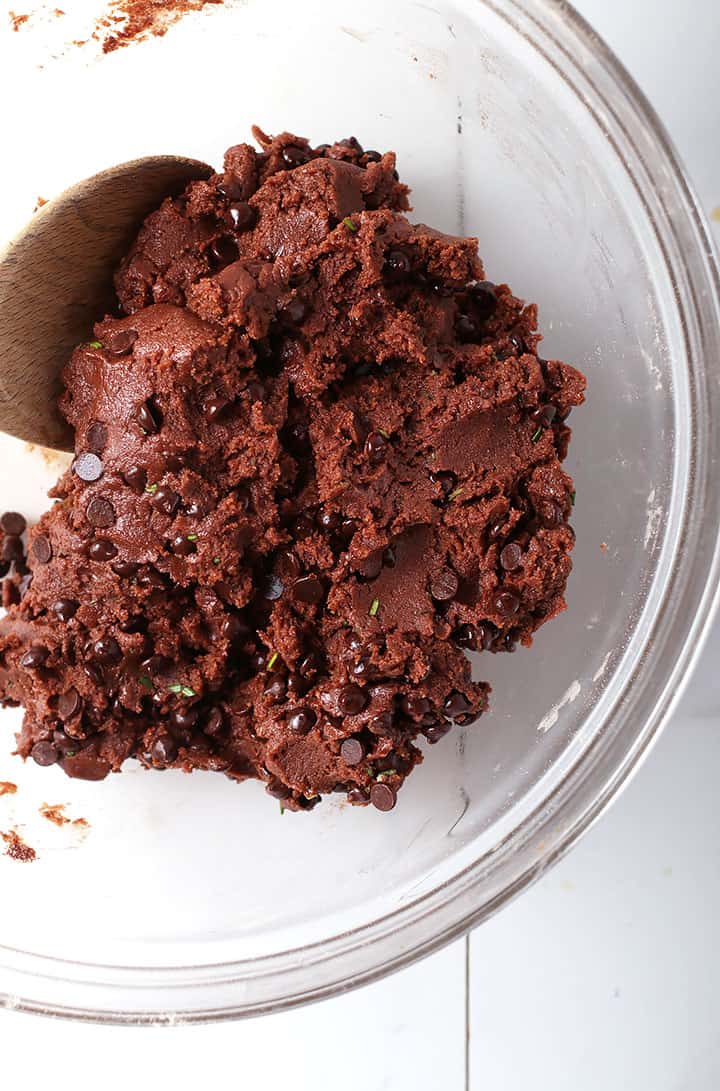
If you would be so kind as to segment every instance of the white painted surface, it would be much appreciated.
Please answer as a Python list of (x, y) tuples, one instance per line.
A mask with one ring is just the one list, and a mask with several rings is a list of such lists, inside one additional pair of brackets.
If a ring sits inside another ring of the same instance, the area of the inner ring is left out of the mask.
[[(203, 1086), (322, 1091), (335, 1083), (346, 1091), (464, 1091), (606, 1091), (713, 1091), (720, 1086), (720, 1023), (714, 998), (720, 966), (714, 935), (720, 911), (719, 813), (716, 786), (720, 778), (720, 681), (717, 670), (720, 628), (716, 629), (691, 689), (655, 751), (618, 803), (568, 859), (529, 892), (473, 936), (470, 945), (470, 1067), (466, 1074), (465, 944), (461, 942), (420, 965), (357, 993), (298, 1011), (241, 1024), (173, 1029), (128, 1029), (81, 1026), (5, 1013), (0, 1020), (0, 1053), (4, 1079), (31, 1088), (114, 1090), (158, 1076), (177, 1091)], [(577, 6), (617, 50), (659, 110), (689, 167), (708, 211), (720, 204), (720, 73), (720, 18), (715, 0), (630, 0), (581, 0)]]

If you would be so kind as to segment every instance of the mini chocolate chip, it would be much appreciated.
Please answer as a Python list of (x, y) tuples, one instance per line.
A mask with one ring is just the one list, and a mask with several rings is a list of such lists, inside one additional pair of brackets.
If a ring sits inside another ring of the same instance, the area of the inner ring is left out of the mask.
[(57, 709), (60, 719), (65, 720), (69, 720), (80, 712), (84, 703), (77, 690), (72, 686), (68, 691), (59, 696)]
[(57, 762), (59, 755), (57, 748), (49, 741), (41, 740), (34, 745), (31, 751), (31, 756), (37, 765), (44, 767), (49, 767)]
[(223, 410), (227, 408), (228, 403), (227, 399), (220, 397), (212, 397), (203, 404), (203, 411), (207, 419), (212, 422), (218, 419)]
[(103, 470), (103, 465), (101, 460), (96, 453), (89, 452), (79, 454), (73, 463), (72, 469), (76, 476), (81, 480), (85, 482), (93, 482), (98, 480), (102, 476)]
[(188, 540), (187, 535), (178, 535), (171, 540), (169, 544), (171, 552), (175, 555), (180, 556), (188, 556), (196, 551), (195, 541)]
[(455, 328), (456, 334), (459, 340), (464, 343), (471, 343), (477, 341), (480, 335), (480, 330), (474, 318), (467, 314), (461, 313), (456, 317)]
[(557, 412), (557, 407), (552, 404), (546, 404), (535, 409), (530, 415), (531, 420), (544, 427), (549, 427), (555, 419)]
[(73, 618), (79, 607), (79, 602), (75, 600), (67, 598), (57, 600), (53, 605), (52, 609), (60, 621), (67, 622)]
[(348, 541), (353, 537), (357, 530), (357, 524), (355, 520), (351, 518), (347, 518), (342, 520), (339, 531), (344, 540)]
[(310, 683), (298, 672), (293, 672), (288, 676), (287, 683), (288, 693), (295, 698), (303, 696), (307, 692), (310, 687)]
[(217, 184), (217, 190), (221, 196), (230, 201), (241, 201), (243, 197), (243, 187), (241, 181), (236, 175), (229, 174), (224, 176), (222, 181)]
[(459, 582), (457, 576), (451, 569), (446, 567), (441, 570), (431, 578), (430, 588), (430, 592), (433, 598), (440, 602), (446, 602), (451, 600), (456, 596), (459, 586)]
[(230, 214), (234, 227), (237, 232), (242, 232), (247, 230), (254, 226), (256, 219), (256, 214), (255, 210), (251, 205), (244, 201), (237, 201), (232, 204), (230, 208)]
[(338, 143), (341, 146), (352, 150), (361, 155), (363, 154), (363, 147), (354, 135), (349, 137), (341, 139)]
[(219, 264), (230, 264), (236, 261), (239, 256), (239, 252), (237, 242), (232, 238), (228, 236), (222, 236), (212, 243), (210, 248), (213, 256)]
[(144, 492), (147, 482), (147, 472), (144, 468), (135, 465), (129, 468), (123, 475), (125, 482), (133, 491), (139, 495)]
[(287, 724), (289, 730), (297, 734), (307, 734), (316, 723), (317, 717), (314, 711), (308, 708), (304, 707), (295, 711), (288, 719)]
[(182, 731), (192, 729), (198, 720), (199, 710), (197, 706), (177, 707), (172, 712), (170, 717), (172, 725)]
[(151, 503), (155, 510), (169, 517), (174, 515), (180, 503), (180, 496), (170, 486), (160, 486), (155, 492), (152, 497)]
[(409, 694), (402, 697), (401, 705), (402, 709), (406, 716), (413, 720), (420, 721), (431, 709), (430, 703), (426, 698), (416, 694)]
[(504, 546), (500, 554), (499, 560), (502, 568), (506, 571), (515, 571), (520, 565), (522, 560), (523, 552), (520, 546), (515, 542), (510, 542)]
[(268, 575), (263, 591), (263, 597), (269, 601), (276, 601), (283, 595), (285, 588), (283, 580), (275, 574)]
[(114, 508), (110, 500), (104, 497), (96, 496), (91, 499), (86, 510), (86, 516), (89, 523), (96, 528), (106, 528), (113, 525), (116, 517)]
[(559, 505), (551, 501), (540, 501), (537, 506), (537, 514), (541, 526), (546, 529), (553, 529), (559, 526), (563, 520), (563, 512)]
[(303, 299), (296, 297), (291, 300), (280, 310), (279, 315), (281, 320), (292, 325), (297, 325), (303, 322), (308, 312), (308, 305)]
[(491, 523), (488, 529), (488, 538), (490, 541), (494, 541), (501, 537), (508, 519), (507, 513), (495, 518)]
[(352, 666), (350, 673), (355, 677), (361, 680), (369, 676), (371, 669), (370, 663), (368, 659), (362, 658)]
[(446, 497), (452, 492), (456, 484), (456, 477), (451, 471), (442, 471), (436, 472), (434, 471), (429, 474), (430, 481), (434, 484), (439, 484), (445, 497)]
[(24, 654), (20, 660), (20, 664), (23, 668), (30, 669), (35, 669), (43, 665), (49, 657), (49, 649), (42, 645), (31, 645), (28, 651)]
[(451, 718), (455, 718), (469, 711), (471, 707), (470, 703), (464, 695), (458, 691), (454, 691), (444, 702), (443, 710), (446, 715)]
[(135, 329), (129, 328), (123, 329), (113, 330), (105, 335), (103, 341), (103, 348), (109, 353), (115, 356), (124, 356), (130, 352), (138, 338), (138, 333)]
[(468, 293), (475, 313), (480, 321), (485, 321), (493, 315), (497, 307), (497, 298), (495, 285), (488, 281), (479, 281), (469, 286)]
[(324, 588), (322, 583), (317, 577), (311, 576), (307, 576), (295, 581), (292, 587), (293, 597), (300, 602), (308, 604), (317, 604), (321, 602), (324, 597)]
[(83, 665), (83, 672), (93, 684), (100, 687), (104, 686), (105, 678), (104, 674), (100, 666), (94, 663), (88, 662)]
[(499, 615), (504, 618), (508, 618), (514, 615), (518, 612), (520, 605), (520, 598), (515, 592), (508, 590), (504, 590), (498, 594), (495, 600), (495, 607)]
[(73, 738), (62, 729), (54, 729), (53, 736), (53, 743), (62, 754), (78, 749), (78, 740)]
[(347, 765), (356, 765), (363, 761), (365, 755), (365, 751), (361, 742), (358, 739), (350, 738), (343, 741), (341, 745), (340, 752), (342, 758)]
[(13, 535), (9, 535), (4, 538), (2, 546), (2, 561), (15, 562), (23, 559), (25, 555), (23, 544), (21, 538)]
[(367, 437), (364, 448), (366, 455), (371, 462), (379, 462), (383, 460), (388, 448), (388, 443), (384, 436), (378, 431), (372, 431)]
[(140, 565), (134, 562), (121, 560), (121, 561), (116, 562), (111, 566), (116, 575), (124, 579), (131, 579), (137, 575)]
[(394, 723), (394, 717), (391, 712), (385, 711), (374, 716), (369, 720), (368, 725), (369, 730), (375, 734), (382, 736), (392, 734)]
[(88, 545), (88, 555), (93, 561), (100, 562), (107, 562), (117, 555), (118, 549), (112, 542), (107, 539), (97, 539)]
[(292, 789), (277, 779), (271, 779), (266, 786), (266, 792), (273, 797), (280, 800), (288, 800), (292, 795)]
[(310, 159), (310, 151), (297, 145), (287, 145), (282, 150), (281, 154), (285, 164), (292, 168), (305, 164)]
[(161, 734), (156, 737), (151, 747), (150, 753), (153, 761), (165, 765), (170, 764), (177, 759), (178, 752), (177, 745), (173, 739), (167, 734)]
[(221, 626), (221, 635), (228, 641), (233, 642), (249, 636), (251, 630), (245, 621), (237, 615), (233, 614), (224, 619)]
[(263, 691), (264, 695), (268, 697), (274, 702), (281, 701), (285, 698), (287, 690), (287, 684), (284, 678), (278, 677), (269, 684)]
[(106, 636), (95, 641), (93, 645), (93, 652), (98, 661), (105, 665), (113, 665), (118, 663), (122, 658), (122, 651), (116, 640), (110, 636)]
[(365, 166), (372, 162), (379, 162), (382, 157), (379, 151), (372, 149), (367, 149), (361, 157), (361, 165)]
[(222, 708), (218, 706), (212, 706), (208, 712), (203, 725), (203, 729), (204, 733), (212, 738), (216, 738), (222, 734), (225, 726)]
[(96, 421), (91, 424), (88, 430), (86, 438), (86, 443), (88, 450), (96, 455), (101, 455), (106, 447), (108, 437), (106, 424)]
[(459, 627), (453, 635), (454, 642), (460, 647), (475, 651), (479, 649), (479, 637), (478, 632), (474, 625), (470, 624), (464, 624)]
[(339, 527), (342, 519), (338, 513), (321, 509), (316, 516), (317, 523), (322, 529), (330, 533), (336, 531)]
[(26, 528), (26, 521), (23, 515), (17, 512), (10, 511), (3, 513), (0, 517), (0, 527), (6, 535), (18, 537), (22, 535)]
[(364, 690), (360, 687), (352, 683), (344, 686), (338, 691), (337, 698), (338, 708), (343, 715), (349, 716), (356, 715), (364, 709), (367, 699)]
[(317, 673), (318, 667), (317, 657), (311, 652), (300, 659), (298, 663), (298, 672), (302, 678), (307, 678)]
[(369, 801), (369, 796), (361, 787), (354, 787), (347, 792), (347, 801), (352, 804), (358, 805), (359, 804), (367, 804)]
[(400, 279), (409, 273), (412, 267), (412, 263), (408, 254), (404, 250), (394, 249), (388, 252), (385, 259), (383, 270), (391, 279)]
[(396, 806), (396, 794), (392, 787), (386, 783), (382, 782), (375, 782), (370, 789), (370, 801), (374, 807), (382, 812), (389, 812)]
[(292, 580), (300, 577), (302, 570), (302, 565), (296, 554), (291, 550), (283, 550), (278, 555), (276, 559), (276, 568), (278, 573), (283, 579)]
[(134, 419), (144, 433), (151, 435), (156, 434), (160, 431), (162, 420), (160, 413), (149, 399), (137, 407), (134, 414)]
[(435, 744), (451, 730), (451, 724), (446, 721), (437, 721), (436, 723), (423, 729), (423, 734), (430, 744)]

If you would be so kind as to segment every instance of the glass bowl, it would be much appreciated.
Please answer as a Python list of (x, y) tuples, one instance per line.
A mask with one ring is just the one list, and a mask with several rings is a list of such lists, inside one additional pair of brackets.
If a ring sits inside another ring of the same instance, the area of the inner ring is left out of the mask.
[[(397, 149), (402, 176), (413, 185), (415, 218), (446, 230), (478, 234), (488, 277), (539, 303), (545, 354), (575, 362), (590, 378), (587, 406), (576, 412), (569, 464), (577, 484), (575, 566), (568, 589), (569, 609), (514, 656), (483, 656), (476, 670), (493, 684), (492, 711), (476, 725), (453, 733), (431, 750), (390, 815), (326, 802), (311, 815), (283, 815), (256, 783), (240, 787), (214, 774), (148, 774), (136, 766), (98, 786), (70, 780), (10, 756), (17, 712), (3, 712), (0, 778), (18, 784), (18, 793), (0, 797), (0, 829), (16, 824), (39, 857), (32, 865), (0, 856), (0, 991), (9, 1007), (118, 1022), (192, 1021), (264, 1012), (348, 989), (422, 957), (484, 919), (546, 870), (586, 830), (637, 767), (674, 704), (707, 627), (717, 586), (719, 399), (718, 274), (708, 234), (686, 178), (654, 114), (612, 55), (567, 4), (545, 0), (436, 0), (432, 3), (268, 0), (215, 8), (184, 20), (163, 38), (100, 57), (91, 46), (58, 48), (56, 25), (16, 34), (7, 62), (16, 93), (5, 139), (20, 167), (9, 178), (2, 213), (5, 236), (28, 217), (36, 200), (113, 163), (152, 153), (180, 153), (218, 163), (226, 146), (247, 138), (251, 122), (273, 131), (288, 127), (317, 141), (352, 134), (373, 147)], [(39, 515), (58, 461), (6, 438), (1, 442), (2, 505)], [(56, 827), (37, 813), (42, 802), (67, 804), (66, 813), (90, 824)]]

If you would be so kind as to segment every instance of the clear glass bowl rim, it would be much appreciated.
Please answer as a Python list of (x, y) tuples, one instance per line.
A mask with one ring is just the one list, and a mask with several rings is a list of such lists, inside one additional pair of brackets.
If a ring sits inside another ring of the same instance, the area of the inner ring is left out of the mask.
[[(720, 273), (710, 233), (686, 174), (663, 127), (647, 99), (605, 43), (566, 0), (478, 0), (533, 42), (601, 124), (636, 187), (645, 186), (643, 200), (662, 249), (685, 331), (691, 412), (689, 481), (675, 557), (644, 647), (657, 646), (634, 664), (605, 723), (602, 752), (593, 742), (549, 798), (500, 845), (445, 883), (394, 912), (348, 932), (304, 948), (240, 962), (170, 968), (108, 966), (62, 960), (0, 946), (0, 1007), (106, 1023), (193, 1023), (259, 1014), (334, 995), (381, 977), (437, 950), (487, 918), (557, 862), (594, 822), (638, 768), (671, 713), (697, 659), (717, 605), (720, 567), (720, 491), (713, 488), (712, 471), (720, 462), (720, 431), (711, 423), (720, 417)], [(581, 66), (580, 55), (593, 61)]]

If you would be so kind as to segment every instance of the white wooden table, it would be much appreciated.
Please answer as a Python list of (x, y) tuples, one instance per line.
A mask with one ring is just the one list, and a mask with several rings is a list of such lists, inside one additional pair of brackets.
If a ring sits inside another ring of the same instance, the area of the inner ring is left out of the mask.
[[(720, 1018), (714, 996), (720, 975), (715, 923), (720, 914), (720, 807), (716, 785), (720, 782), (720, 674), (718, 625), (680, 709), (648, 761), (613, 809), (570, 856), (530, 891), (477, 932), (421, 964), (367, 989), (311, 1007), (251, 1022), (169, 1030), (82, 1026), (5, 1013), (0, 1018), (0, 1061), (6, 1086), (113, 1091), (157, 1079), (175, 1090), (217, 1087), (272, 1090), (317, 1091), (336, 1085), (344, 1091), (529, 1091), (716, 1091), (720, 1086)], [(577, 6), (617, 51), (658, 109), (687, 163), (708, 213), (720, 204), (720, 8), (717, 0), (577, 0)]]

